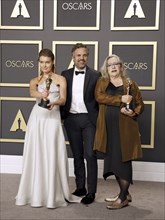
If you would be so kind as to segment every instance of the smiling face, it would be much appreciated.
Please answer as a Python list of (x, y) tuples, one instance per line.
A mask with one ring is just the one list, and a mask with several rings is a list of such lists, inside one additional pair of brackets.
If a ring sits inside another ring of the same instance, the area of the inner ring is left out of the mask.
[(75, 66), (80, 70), (84, 68), (87, 64), (88, 56), (88, 50), (85, 48), (78, 48), (73, 52), (73, 56), (72, 56)]
[(53, 62), (51, 58), (52, 57), (42, 56), (39, 58), (40, 71), (44, 74), (50, 74), (52, 71)]
[(121, 63), (119, 59), (116, 58), (118, 57), (110, 57), (112, 58), (108, 59), (107, 64), (107, 70), (110, 77), (116, 77), (120, 76), (121, 70), (122, 72), (122, 67)]

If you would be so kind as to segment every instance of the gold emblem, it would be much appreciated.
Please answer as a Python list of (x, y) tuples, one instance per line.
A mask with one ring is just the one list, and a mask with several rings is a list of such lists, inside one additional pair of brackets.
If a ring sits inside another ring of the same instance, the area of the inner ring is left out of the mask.
[(19, 109), (12, 125), (10, 129), (10, 131), (15, 131), (13, 132), (20, 130), (24, 131), (25, 133), (26, 129), (26, 123), (22, 113), (20, 110), (21, 109)]

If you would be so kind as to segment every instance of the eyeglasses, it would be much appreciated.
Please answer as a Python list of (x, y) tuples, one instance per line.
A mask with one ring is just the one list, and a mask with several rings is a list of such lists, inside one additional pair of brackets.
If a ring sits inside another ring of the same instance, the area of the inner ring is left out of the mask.
[(107, 64), (107, 67), (114, 68), (112, 67), (116, 67), (122, 63), (119, 62), (115, 62), (117, 63)]

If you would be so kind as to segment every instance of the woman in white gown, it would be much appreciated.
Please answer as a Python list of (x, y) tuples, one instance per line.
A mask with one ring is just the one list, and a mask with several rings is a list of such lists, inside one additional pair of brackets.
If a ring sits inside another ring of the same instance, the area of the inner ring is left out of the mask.
[[(30, 95), (36, 98), (36, 103), (33, 108), (28, 121), (25, 137), (23, 157), (23, 168), (19, 187), (16, 199), (16, 205), (24, 205), (29, 204), (33, 207), (38, 207), (45, 206), (48, 208), (56, 208), (62, 206), (67, 206), (68, 202), (80, 202), (81, 198), (75, 196), (70, 194), (68, 182), (68, 161), (64, 136), (62, 128), (59, 107), (60, 105), (64, 105), (66, 100), (66, 82), (64, 77), (54, 73), (54, 56), (51, 50), (47, 49), (42, 49), (39, 54), (39, 62), (41, 75), (31, 80), (30, 85)], [(41, 101), (41, 99), (49, 99), (48, 109), (38, 105)], [(46, 86), (46, 79), (51, 77), (51, 82), (49, 90)]]

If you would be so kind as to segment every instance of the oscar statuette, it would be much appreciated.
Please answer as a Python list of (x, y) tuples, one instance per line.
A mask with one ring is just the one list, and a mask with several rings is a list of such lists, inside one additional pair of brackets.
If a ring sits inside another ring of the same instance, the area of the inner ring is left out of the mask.
[[(38, 104), (40, 107), (49, 109), (49, 106), (46, 105), (49, 104), (50, 101), (47, 97), (40, 100), (42, 101)], [(48, 77), (45, 82), (46, 84), (46, 90), (49, 91), (50, 87), (50, 86), (52, 82), (51, 76), (48, 76)]]
[[(127, 95), (131, 95), (130, 94), (131, 83), (130, 78), (127, 78), (127, 84), (128, 82), (127, 87)], [(125, 106), (126, 110), (128, 110), (129, 112), (130, 107), (130, 103), (126, 103), (126, 108)]]

